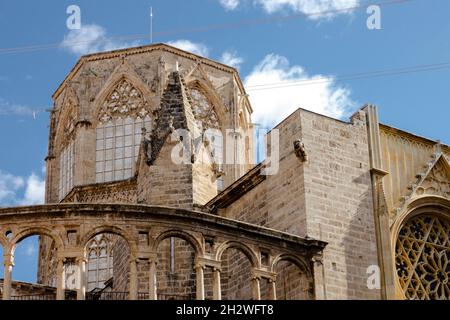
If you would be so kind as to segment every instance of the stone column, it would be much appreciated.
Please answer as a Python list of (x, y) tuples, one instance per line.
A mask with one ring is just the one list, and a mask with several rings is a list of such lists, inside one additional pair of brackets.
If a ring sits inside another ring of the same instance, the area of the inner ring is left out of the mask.
[(220, 269), (216, 268), (214, 268), (213, 271), (213, 299), (216, 300), (221, 300), (221, 284), (220, 273), (221, 273)]
[(152, 300), (157, 300), (157, 292), (156, 269), (156, 261), (154, 260), (150, 260), (150, 271), (149, 278), (150, 276), (149, 287), (149, 299)]
[(10, 300), (11, 298), (11, 292), (12, 280), (11, 282), (12, 276), (12, 271), (14, 264), (13, 259), (14, 261), (14, 258), (12, 254), (4, 254), (4, 273), (3, 294), (3, 300)]
[(78, 279), (77, 296), (77, 300), (85, 300), (86, 298), (86, 262), (87, 262), (85, 258), (79, 258), (78, 260), (77, 258), (78, 268)]
[(64, 300), (65, 298), (65, 275), (64, 264), (66, 259), (64, 258), (59, 258), (58, 261), (56, 271), (57, 283), (56, 300)]
[(277, 300), (276, 289), (276, 283), (275, 279), (270, 279), (268, 280), (269, 284), (269, 299), (272, 300)]
[(260, 285), (260, 277), (255, 276), (252, 280), (252, 295), (254, 300), (261, 300)]
[(138, 300), (138, 281), (137, 268), (137, 264), (136, 259), (132, 258), (130, 262), (130, 271), (129, 296), (129, 300)]
[(204, 266), (202, 265), (197, 265), (196, 268), (196, 300), (205, 300), (204, 278)]

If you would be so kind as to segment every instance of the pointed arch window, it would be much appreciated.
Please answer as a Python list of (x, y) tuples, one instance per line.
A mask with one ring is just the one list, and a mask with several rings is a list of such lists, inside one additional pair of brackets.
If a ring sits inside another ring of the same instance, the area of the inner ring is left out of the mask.
[[(201, 89), (197, 87), (193, 87), (190, 91), (192, 109), (198, 128), (205, 132), (206, 137), (211, 144), (212, 154), (216, 165), (221, 168), (224, 162), (224, 141), (218, 116), (213, 105)], [(219, 170), (216, 180), (217, 191), (219, 192), (224, 189), (224, 179), (223, 172)]]
[(141, 92), (126, 79), (122, 79), (108, 97), (104, 103), (99, 118), (99, 122), (96, 129), (96, 182), (100, 183), (123, 180), (131, 178), (134, 174), (135, 170), (135, 164), (138, 156), (142, 133), (142, 129), (145, 128), (147, 132), (151, 132), (151, 119), (149, 113), (147, 104)]
[(68, 99), (64, 104), (63, 111), (63, 115), (62, 115), (57, 133), (57, 145), (63, 146), (59, 154), (59, 185), (58, 192), (60, 201), (71, 191), (74, 185), (74, 179), (75, 163), (74, 159), (75, 153), (75, 145), (74, 141), (76, 121), (77, 120), (76, 111), (76, 104), (72, 99)]
[(206, 96), (203, 91), (198, 88), (191, 88), (190, 92), (192, 108), (197, 124), (199, 128), (204, 130), (213, 129), (219, 129), (221, 128), (218, 116), (213, 106), (210, 102)]
[(113, 258), (113, 251), (115, 239), (115, 236), (111, 234), (100, 234), (93, 238), (87, 246), (88, 250), (88, 264), (87, 268), (88, 274), (88, 282), (87, 280), (88, 292), (96, 288), (103, 288), (106, 281), (110, 279), (113, 275), (113, 267), (114, 263)]
[(60, 168), (59, 191), (59, 195), (60, 201), (70, 192), (73, 187), (74, 183), (74, 143), (72, 140), (66, 148), (64, 148), (60, 155), (60, 164), (59, 162)]
[(411, 218), (405, 222), (401, 229), (397, 240), (396, 249), (396, 269), (399, 282), (406, 298), (415, 300), (434, 299), (446, 300), (450, 299), (450, 220), (440, 215), (430, 214), (425, 213)]

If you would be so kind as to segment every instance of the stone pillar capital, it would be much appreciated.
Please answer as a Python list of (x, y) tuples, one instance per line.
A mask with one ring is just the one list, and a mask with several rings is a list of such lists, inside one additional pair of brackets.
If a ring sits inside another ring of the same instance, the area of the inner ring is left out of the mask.
[(3, 258), (4, 264), (4, 266), (5, 268), (9, 267), (13, 267), (14, 265), (14, 255), (12, 254), (4, 254)]

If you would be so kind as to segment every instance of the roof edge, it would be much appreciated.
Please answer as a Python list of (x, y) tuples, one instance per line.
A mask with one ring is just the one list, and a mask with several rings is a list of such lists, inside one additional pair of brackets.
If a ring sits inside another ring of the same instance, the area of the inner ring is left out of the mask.
[(53, 100), (57, 99), (67, 84), (75, 75), (82, 66), (87, 62), (99, 60), (103, 60), (115, 58), (123, 56), (127, 56), (160, 50), (180, 55), (186, 58), (199, 61), (205, 64), (233, 74), (235, 79), (243, 93), (246, 92), (238, 71), (236, 68), (226, 65), (222, 63), (175, 47), (164, 43), (154, 44), (120, 49), (90, 54), (81, 56), (77, 62), (52, 95)]

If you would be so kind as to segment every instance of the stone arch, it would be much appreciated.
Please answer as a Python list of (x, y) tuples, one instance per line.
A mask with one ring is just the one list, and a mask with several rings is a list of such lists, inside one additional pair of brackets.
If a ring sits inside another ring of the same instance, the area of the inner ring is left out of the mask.
[(450, 215), (450, 200), (444, 198), (439, 196), (425, 196), (412, 201), (407, 207), (401, 214), (397, 216), (391, 228), (391, 242), (394, 247), (391, 248), (395, 250), (395, 242), (398, 236), (400, 229), (405, 222), (413, 217), (422, 213), (428, 210), (428, 213), (431, 209), (435, 213), (439, 215), (444, 211)]
[(245, 244), (235, 241), (229, 241), (221, 245), (217, 252), (217, 258), (220, 263), (220, 278), (222, 299), (227, 300), (245, 300), (255, 298), (253, 290), (253, 281), (255, 274), (255, 270), (260, 266), (258, 257), (250, 247)]
[(74, 89), (70, 85), (66, 87), (64, 97), (60, 107), (60, 110), (56, 124), (55, 137), (55, 145), (61, 149), (65, 147), (70, 139), (72, 138), (75, 131), (76, 122), (78, 121), (79, 117), (79, 107), (80, 107), (78, 98)]
[[(137, 261), (137, 241), (130, 232), (121, 227), (109, 225), (100, 225), (91, 229), (83, 235), (80, 243), (87, 261), (86, 268), (86, 289), (89, 293), (88, 299), (109, 299), (113, 297), (120, 300), (125, 299), (131, 294), (132, 286), (132, 282), (131, 265)], [(97, 295), (93, 292), (99, 289), (102, 293)]]
[(6, 246), (7, 248), (8, 242), (7, 238), (3, 235), (3, 231), (2, 229), (2, 234), (0, 234), (0, 246), (4, 249)]
[(57, 250), (62, 250), (64, 247), (64, 243), (60, 234), (48, 228), (44, 227), (30, 227), (32, 228), (27, 228), (20, 231), (14, 235), (11, 241), (11, 251), (13, 254), (17, 245), (23, 240), (28, 237), (33, 236), (47, 236), (52, 239), (55, 243)]
[[(450, 221), (450, 200), (444, 198), (439, 196), (425, 196), (411, 202), (403, 212), (399, 215), (398, 215), (391, 228), (391, 250), (392, 268), (394, 276), (396, 297), (400, 299), (405, 299), (406, 295), (402, 286), (399, 274), (398, 275), (397, 265), (399, 262), (397, 258), (399, 254), (398, 249), (402, 252), (403, 249), (398, 248), (398, 242), (400, 238), (400, 234), (404, 226), (409, 222), (417, 218), (423, 217), (424, 218), (435, 218), (446, 221)], [(412, 274), (410, 282), (415, 275), (413, 275)], [(416, 259), (420, 259), (418, 255)], [(414, 274), (416, 269), (413, 269)], [(429, 292), (426, 293), (428, 296)]]
[(212, 105), (212, 107), (218, 118), (220, 126), (220, 129), (223, 133), (227, 124), (226, 108), (220, 98), (215, 91), (207, 81), (200, 79), (194, 79), (187, 83), (187, 88), (190, 90), (197, 90), (201, 92), (209, 101)]
[(281, 299), (306, 300), (312, 299), (314, 296), (313, 288), (314, 288), (312, 273), (309, 266), (303, 259), (291, 254), (282, 253), (274, 258), (271, 267), (271, 271), (276, 274), (275, 289), (277, 294), (277, 298)]
[(167, 230), (162, 233), (158, 236), (154, 242), (152, 247), (152, 251), (156, 251), (160, 243), (166, 239), (171, 237), (180, 238), (188, 242), (194, 249), (196, 253), (196, 256), (202, 256), (204, 253), (204, 249), (200, 242), (194, 236), (187, 232), (179, 230)]
[(119, 236), (123, 238), (127, 243), (131, 251), (132, 256), (135, 256), (137, 252), (137, 244), (135, 240), (128, 232), (121, 228), (116, 226), (108, 226), (104, 225), (102, 226), (98, 226), (90, 230), (82, 236), (80, 243), (81, 246), (84, 250), (89, 243), (91, 239), (100, 234), (107, 233), (114, 234)]
[(270, 268), (271, 272), (275, 272), (275, 269), (277, 265), (280, 261), (288, 261), (296, 265), (302, 271), (306, 273), (308, 277), (311, 277), (311, 272), (310, 268), (306, 262), (302, 259), (292, 254), (282, 253), (275, 257), (272, 263)]
[(123, 60), (121, 64), (115, 69), (102, 88), (94, 100), (92, 111), (92, 122), (94, 129), (99, 122), (99, 116), (102, 111), (102, 105), (108, 97), (122, 80), (127, 80), (139, 91), (145, 104), (147, 111), (151, 114), (151, 118), (153, 118), (152, 114), (155, 110), (155, 104), (151, 101), (154, 94), (147, 85), (136, 72), (133, 67)]
[(215, 257), (217, 261), (221, 261), (223, 253), (227, 250), (227, 249), (232, 248), (236, 249), (244, 253), (250, 261), (252, 265), (253, 268), (260, 268), (260, 262), (258, 256), (250, 247), (245, 244), (235, 241), (228, 241), (221, 244), (216, 251)]
[(188, 232), (177, 230), (167, 230), (158, 236), (154, 244), (157, 257), (156, 282), (157, 291), (159, 300), (165, 300), (180, 299), (187, 300), (194, 299), (197, 288), (195, 265), (198, 257), (202, 256), (203, 250), (200, 242), (193, 235)]

